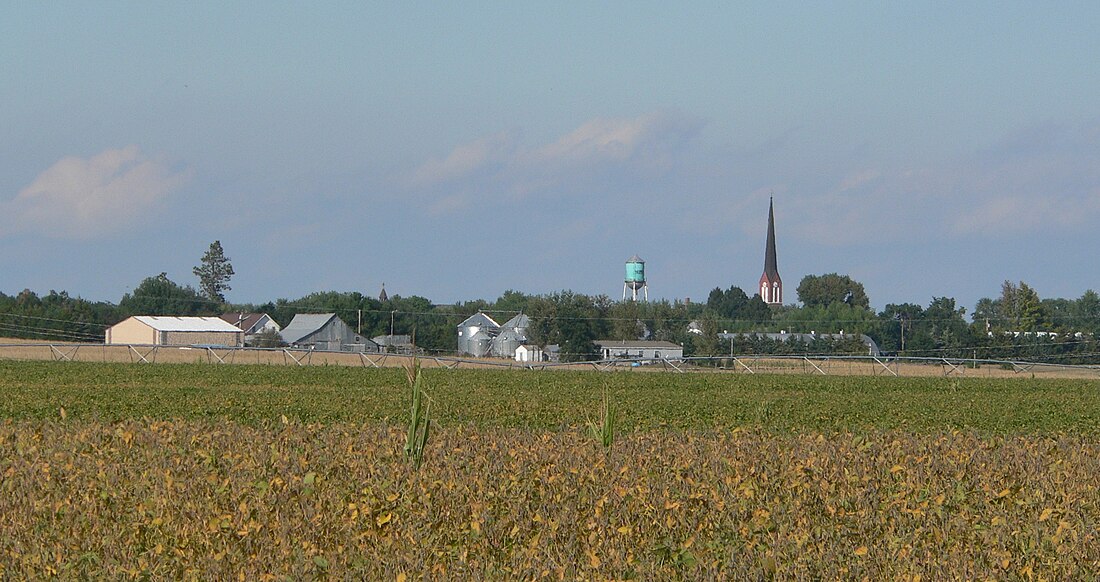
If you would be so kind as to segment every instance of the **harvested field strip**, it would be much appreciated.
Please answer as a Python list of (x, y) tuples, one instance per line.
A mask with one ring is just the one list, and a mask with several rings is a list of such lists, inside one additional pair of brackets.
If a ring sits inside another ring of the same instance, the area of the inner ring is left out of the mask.
[(307, 425), (292, 422), (259, 428), (226, 421), (136, 420), (111, 423), (65, 420), (5, 420), (0, 426), (0, 576), (7, 578), (151, 576), (172, 579), (299, 579), (317, 576), (386, 580), (397, 576), (470, 579), (756, 579), (775, 575), (783, 579), (1009, 578), (1094, 579), (1100, 568), (1100, 490), (1100, 443), (1093, 437), (1066, 435), (997, 437), (947, 431), (916, 435), (904, 432), (778, 434), (755, 430), (633, 432), (618, 439), (609, 455), (579, 430), (547, 432), (467, 426), (438, 430), (421, 471), (412, 472), (401, 451), (403, 428), (382, 423)]

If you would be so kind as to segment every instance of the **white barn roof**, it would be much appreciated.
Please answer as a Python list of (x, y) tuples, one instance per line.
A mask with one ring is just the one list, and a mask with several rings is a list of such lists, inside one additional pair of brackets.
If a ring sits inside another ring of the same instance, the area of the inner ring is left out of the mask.
[(134, 316), (135, 319), (158, 331), (171, 332), (241, 332), (239, 328), (217, 317), (187, 317), (165, 316)]

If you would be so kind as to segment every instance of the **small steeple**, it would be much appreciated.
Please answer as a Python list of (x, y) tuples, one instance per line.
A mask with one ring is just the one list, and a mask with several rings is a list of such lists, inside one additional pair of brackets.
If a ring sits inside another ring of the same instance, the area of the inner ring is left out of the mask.
[(388, 300), (388, 296), (386, 291), (384, 282), (383, 281), (381, 290), (378, 298), (380, 302), (385, 302)]

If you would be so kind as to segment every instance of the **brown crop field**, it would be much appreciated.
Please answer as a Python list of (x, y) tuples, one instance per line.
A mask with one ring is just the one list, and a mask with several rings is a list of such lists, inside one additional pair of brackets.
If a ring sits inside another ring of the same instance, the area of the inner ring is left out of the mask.
[[(189, 365), (144, 366), (30, 362), (0, 363), (0, 385), (7, 393), (0, 423), (0, 578), (15, 579), (430, 579), (662, 580), (666, 579), (1095, 580), (1100, 572), (1100, 384), (1076, 381), (815, 378), (681, 375), (434, 370), (424, 376), (434, 421), (422, 467), (416, 471), (403, 454), (407, 405), (402, 377), (388, 370)], [(607, 389), (621, 428), (608, 451), (583, 426), (597, 411), (600, 389)]]

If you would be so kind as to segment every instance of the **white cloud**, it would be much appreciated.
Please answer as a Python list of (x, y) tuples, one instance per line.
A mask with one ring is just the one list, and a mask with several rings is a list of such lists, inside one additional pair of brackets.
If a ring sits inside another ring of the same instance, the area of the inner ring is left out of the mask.
[(425, 162), (414, 172), (411, 182), (417, 186), (431, 185), (464, 177), (488, 165), (498, 164), (507, 161), (516, 149), (516, 138), (512, 132), (501, 132), (458, 146), (444, 159)]
[(608, 160), (623, 161), (639, 154), (661, 149), (692, 135), (699, 126), (696, 122), (666, 113), (651, 113), (634, 118), (624, 118), (611, 119), (601, 118), (590, 120), (554, 142), (537, 149), (526, 156), (525, 162), (533, 165), (560, 162), (584, 164)]
[(415, 189), (428, 189), (439, 199), (431, 205), (433, 212), (449, 212), (468, 206), (475, 200), (525, 197), (535, 192), (568, 191), (586, 178), (608, 172), (620, 172), (620, 178), (643, 180), (647, 177), (667, 170), (680, 149), (695, 136), (701, 126), (700, 122), (675, 113), (655, 112), (632, 118), (598, 118), (586, 122), (555, 140), (537, 147), (527, 147), (519, 143), (517, 132), (504, 132), (484, 137), (456, 147), (444, 158), (430, 160), (420, 165), (412, 174), (407, 183)]
[(173, 172), (161, 162), (142, 155), (135, 145), (123, 148), (106, 150), (89, 158), (69, 157), (60, 160), (40, 174), (12, 200), (0, 203), (0, 234), (29, 232), (57, 238), (88, 239), (117, 235), (121, 229), (128, 228), (155, 210), (159, 203), (183, 184), (187, 177), (182, 173)]

